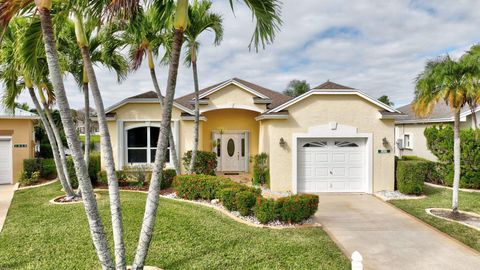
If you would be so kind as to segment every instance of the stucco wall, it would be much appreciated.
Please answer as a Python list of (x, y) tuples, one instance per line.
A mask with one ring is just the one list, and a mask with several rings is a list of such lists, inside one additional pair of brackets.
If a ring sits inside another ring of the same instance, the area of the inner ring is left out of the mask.
[[(203, 136), (202, 150), (207, 151), (212, 151), (212, 144), (211, 140), (212, 136), (212, 131), (249, 131), (249, 150), (251, 156), (258, 154), (259, 142), (259, 124), (255, 119), (259, 114), (259, 113), (251, 111), (235, 109), (223, 109), (219, 110), (215, 110), (204, 113), (207, 119), (207, 121), (203, 123), (203, 128), (202, 132)], [(251, 163), (249, 171), (253, 169)]]
[[(23, 169), (23, 160), (35, 157), (34, 156), (34, 140), (33, 129), (34, 123), (32, 120), (24, 119), (0, 119), (0, 135), (7, 136), (12, 136), (13, 173), (12, 178), (16, 184), (19, 179), (20, 173)], [(15, 144), (25, 144), (28, 146), (25, 148), (14, 147)]]
[[(331, 122), (337, 122), (338, 124), (356, 127), (359, 133), (373, 133), (373, 139), (373, 161), (372, 182), (374, 191), (387, 190), (393, 190), (394, 184), (394, 155), (393, 151), (394, 135), (394, 120), (379, 120), (379, 108), (357, 96), (351, 95), (313, 95), (308, 98), (297, 103), (288, 108), (290, 115), (289, 120), (263, 120), (266, 130), (269, 135), (269, 145), (271, 188), (276, 191), (292, 191), (292, 160), (294, 156), (292, 152), (293, 133), (307, 133), (309, 127), (325, 125)], [(387, 139), (391, 146), (391, 153), (385, 154), (378, 154), (377, 149), (385, 149), (382, 143), (383, 138)], [(278, 141), (283, 137), (287, 144), (285, 148), (280, 148)]]
[(398, 156), (416, 156), (430, 160), (436, 161), (437, 159), (431, 152), (427, 147), (427, 141), (425, 135), (424, 137), (424, 132), (425, 128), (434, 126), (438, 126), (440, 124), (404, 124), (396, 126), (396, 138), (404, 139), (404, 134), (410, 134), (411, 142), (411, 149), (402, 149), (404, 150), (397, 149)]

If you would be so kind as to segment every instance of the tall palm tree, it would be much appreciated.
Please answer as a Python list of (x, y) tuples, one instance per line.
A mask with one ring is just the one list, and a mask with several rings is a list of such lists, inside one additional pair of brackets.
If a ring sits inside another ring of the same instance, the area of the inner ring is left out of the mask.
[[(158, 97), (161, 109), (163, 106), (163, 96), (156, 75), (154, 58), (159, 56), (159, 51), (162, 47), (166, 49), (166, 55), (163, 56), (162, 61), (166, 61), (169, 52), (171, 40), (171, 16), (167, 16), (163, 19), (159, 20), (158, 9), (153, 6), (148, 6), (146, 9), (140, 8), (135, 16), (127, 27), (122, 38), (125, 45), (130, 45), (129, 56), (132, 65), (132, 69), (136, 71), (141, 67), (143, 60), (147, 57), (150, 74), (155, 91)], [(176, 147), (173, 136), (173, 133), (170, 129), (169, 137), (170, 151), (172, 155), (173, 164), (177, 174), (181, 174), (180, 167), (180, 163), (177, 156)]]
[(194, 82), (195, 98), (195, 108), (194, 131), (194, 142), (189, 169), (189, 173), (193, 173), (198, 149), (199, 137), (199, 119), (200, 115), (199, 108), (199, 87), (197, 67), (198, 51), (200, 44), (198, 39), (201, 34), (206, 31), (213, 31), (215, 35), (214, 45), (219, 45), (223, 37), (223, 31), (222, 18), (219, 14), (213, 13), (210, 10), (212, 3), (208, 0), (203, 0), (199, 1), (195, 0), (189, 8), (189, 23), (185, 32), (186, 48), (186, 56), (185, 63), (192, 68)]
[(461, 57), (460, 61), (465, 65), (468, 70), (467, 75), (467, 104), (471, 112), (473, 128), (476, 129), (478, 128), (478, 121), (476, 111), (480, 103), (480, 45), (475, 45), (470, 48), (470, 50)]
[(454, 174), (452, 204), (452, 212), (458, 213), (458, 195), (460, 176), (460, 157), (461, 153), (460, 138), (460, 112), (462, 108), (467, 102), (467, 79), (468, 70), (465, 65), (461, 62), (453, 60), (448, 56), (444, 56), (432, 61), (427, 62), (425, 69), (416, 79), (416, 83), (415, 98), (413, 108), (416, 113), (423, 116), (430, 114), (435, 106), (440, 100), (444, 100), (452, 109), (454, 116)]
[[(37, 111), (44, 126), (51, 146), (53, 155), (57, 170), (58, 177), (68, 198), (74, 198), (75, 195), (68, 177), (66, 162), (63, 146), (58, 130), (54, 122), (52, 121), (50, 111), (45, 106), (42, 108), (35, 93), (34, 84), (39, 86), (46, 76), (44, 76), (45, 70), (40, 63), (44, 62), (43, 51), (36, 47), (34, 40), (39, 37), (35, 33), (39, 26), (38, 21), (19, 18), (6, 28), (5, 39), (4, 38), (0, 57), (2, 64), (0, 79), (4, 82), (6, 88), (4, 92), (3, 101), (7, 107), (13, 107), (16, 98), (24, 88), (28, 89), (30, 95)], [(33, 63), (27, 60), (27, 56), (34, 54), (37, 58), (37, 62)], [(28, 40), (23, 40), (26, 35)], [(38, 91), (42, 93), (40, 86)], [(19, 82), (23, 79), (23, 83)]]

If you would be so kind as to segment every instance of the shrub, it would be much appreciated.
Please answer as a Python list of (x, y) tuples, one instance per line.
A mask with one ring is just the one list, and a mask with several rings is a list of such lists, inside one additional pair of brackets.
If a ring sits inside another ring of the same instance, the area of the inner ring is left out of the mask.
[[(425, 129), (424, 134), (427, 140), (427, 145), (429, 149), (438, 159), (441, 164), (436, 166), (440, 173), (437, 177), (443, 178), (443, 183), (450, 186), (453, 184), (453, 128), (450, 126), (443, 126), (437, 127), (435, 126), (430, 128)], [(466, 129), (462, 129), (460, 133), (461, 143), (461, 170), (460, 187), (465, 188), (473, 188), (480, 189), (480, 130)]]
[(268, 156), (265, 152), (257, 155), (256, 154), (253, 158), (253, 184), (258, 185), (264, 185), (269, 186), (269, 175), (268, 160)]
[(54, 159), (44, 159), (42, 160), (41, 177), (42, 177), (46, 179), (53, 179), (57, 176), (56, 165)]
[(42, 168), (42, 159), (40, 158), (36, 158), (38, 159), (27, 159), (23, 160), (23, 169), (24, 171), (27, 175), (29, 177), (35, 172), (41, 172)]
[(133, 182), (138, 185), (141, 186), (145, 185), (145, 184), (149, 179), (150, 174), (151, 176), (151, 167), (147, 165), (137, 165), (133, 166), (126, 166), (124, 167), (124, 171), (128, 180), (129, 181)]
[[(93, 154), (89, 156), (91, 157), (90, 158), (88, 171), (90, 179), (94, 185), (97, 180), (97, 176), (99, 175), (100, 169), (100, 156), (97, 154)], [(73, 188), (78, 188), (78, 180), (76, 176), (75, 168), (74, 164), (73, 159), (70, 155), (68, 158), (67, 156), (67, 172), (68, 174)]]
[(254, 206), (256, 202), (257, 195), (254, 193), (250, 191), (241, 191), (236, 193), (235, 199), (236, 203), (236, 207), (239, 212), (242, 216), (247, 216), (250, 212), (251, 210)]
[(261, 223), (265, 224), (278, 218), (277, 212), (276, 205), (275, 201), (272, 199), (268, 199), (260, 197), (257, 197), (257, 200), (253, 210), (255, 216)]
[[(102, 170), (97, 173), (97, 183), (102, 184), (108, 184), (108, 180), (106, 172)], [(118, 170), (116, 171), (115, 172), (116, 176), (119, 183), (123, 183), (127, 181), (127, 176), (124, 170)]]
[(163, 170), (163, 177), (161, 183), (161, 189), (167, 189), (171, 187), (174, 179), (176, 175), (176, 171), (173, 169), (165, 169), (167, 170)]
[(278, 199), (276, 202), (276, 209), (279, 219), (286, 222), (291, 223), (296, 223), (308, 218), (315, 214), (318, 208), (319, 198), (317, 195), (304, 194), (300, 195), (295, 195)]
[(421, 160), (400, 160), (397, 165), (396, 180), (397, 178), (398, 189), (401, 193), (408, 194), (413, 194), (418, 195), (423, 192), (423, 188), (424, 182), (427, 178), (429, 167), (429, 163)]
[(53, 158), (53, 152), (51, 148), (51, 145), (47, 143), (47, 144), (42, 143), (41, 145), (40, 143), (40, 148), (39, 157), (44, 158)]
[(226, 186), (230, 180), (226, 178), (214, 176), (206, 175), (198, 174), (200, 175), (179, 175), (175, 177), (173, 182), (173, 186), (179, 197), (191, 200), (200, 199), (211, 200), (217, 198), (217, 192)]
[(226, 187), (228, 188), (221, 189), (218, 194), (218, 198), (222, 204), (226, 209), (230, 211), (234, 211), (237, 210), (236, 196), (240, 191), (240, 189), (236, 187)]
[(24, 170), (21, 173), (19, 182), (23, 185), (29, 186), (27, 185), (32, 185), (38, 182), (40, 175), (40, 171), (36, 171), (32, 173), (31, 174)]
[[(194, 166), (194, 170), (193, 173), (198, 174), (211, 175), (215, 175), (217, 164), (217, 157), (214, 152), (198, 151), (197, 150), (197, 154)], [(185, 152), (183, 159), (182, 157), (184, 167), (188, 172), (190, 166), (192, 151)]]

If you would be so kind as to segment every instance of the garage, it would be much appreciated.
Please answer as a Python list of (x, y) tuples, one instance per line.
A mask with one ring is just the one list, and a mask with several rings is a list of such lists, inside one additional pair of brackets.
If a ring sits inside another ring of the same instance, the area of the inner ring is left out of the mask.
[(0, 138), (0, 184), (10, 184), (13, 182), (12, 179), (12, 171), (13, 167), (12, 158), (12, 151), (11, 138)]
[(298, 139), (297, 152), (297, 174), (297, 192), (367, 192), (368, 188), (367, 177), (368, 166), (366, 148), (367, 138), (303, 138)]

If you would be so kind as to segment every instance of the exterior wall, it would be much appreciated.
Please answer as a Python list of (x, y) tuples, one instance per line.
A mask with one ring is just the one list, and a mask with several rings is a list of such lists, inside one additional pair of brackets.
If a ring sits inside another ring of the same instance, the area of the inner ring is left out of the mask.
[[(399, 157), (404, 156), (416, 156), (430, 160), (434, 161), (438, 160), (430, 151), (427, 146), (427, 142), (424, 132), (425, 128), (435, 126), (439, 126), (440, 123), (430, 123), (426, 124), (396, 124), (396, 139), (403, 139), (404, 134), (410, 134), (411, 142), (411, 149), (405, 149), (401, 150), (397, 148), (396, 152)], [(443, 123), (444, 125), (448, 125), (448, 123)]]
[[(293, 137), (294, 133), (306, 133), (310, 127), (326, 125), (332, 121), (342, 125), (357, 127), (359, 133), (371, 133), (373, 138), (373, 149), (371, 149), (373, 157), (372, 183), (374, 192), (382, 190), (394, 190), (394, 155), (393, 151), (394, 137), (394, 120), (380, 120), (379, 108), (357, 96), (351, 95), (313, 95), (308, 98), (295, 104), (288, 108), (290, 115), (288, 120), (264, 120), (263, 124), (267, 130), (263, 132), (269, 134), (269, 146), (271, 188), (275, 191), (292, 191), (292, 162), (295, 155), (292, 151)], [(389, 141), (391, 153), (381, 154), (377, 153), (377, 149), (385, 149), (382, 142), (383, 137)], [(286, 141), (286, 146), (283, 148), (279, 146), (280, 137)]]
[(256, 96), (247, 91), (242, 89), (235, 85), (230, 85), (208, 96), (209, 100), (208, 105), (201, 105), (199, 110), (204, 111), (221, 108), (240, 108), (253, 110), (263, 112), (267, 109), (265, 104), (254, 104), (253, 97)]
[[(207, 121), (203, 123), (202, 138), (203, 138), (201, 150), (208, 151), (212, 151), (211, 139), (212, 137), (212, 131), (225, 131), (229, 130), (242, 131), (249, 131), (249, 151), (250, 156), (258, 154), (259, 144), (259, 123), (254, 119), (260, 114), (252, 111), (233, 109), (222, 109), (220, 110), (215, 110), (204, 113), (207, 119)], [(252, 171), (253, 166), (251, 163), (249, 171)]]
[[(29, 159), (34, 157), (34, 144), (35, 146), (34, 137), (34, 121), (29, 119), (0, 119), (0, 136), (12, 136), (13, 173), (12, 178), (14, 181), (14, 183), (18, 182), (20, 173), (23, 169), (23, 159)], [(15, 144), (25, 144), (28, 146), (25, 148), (14, 147)]]

